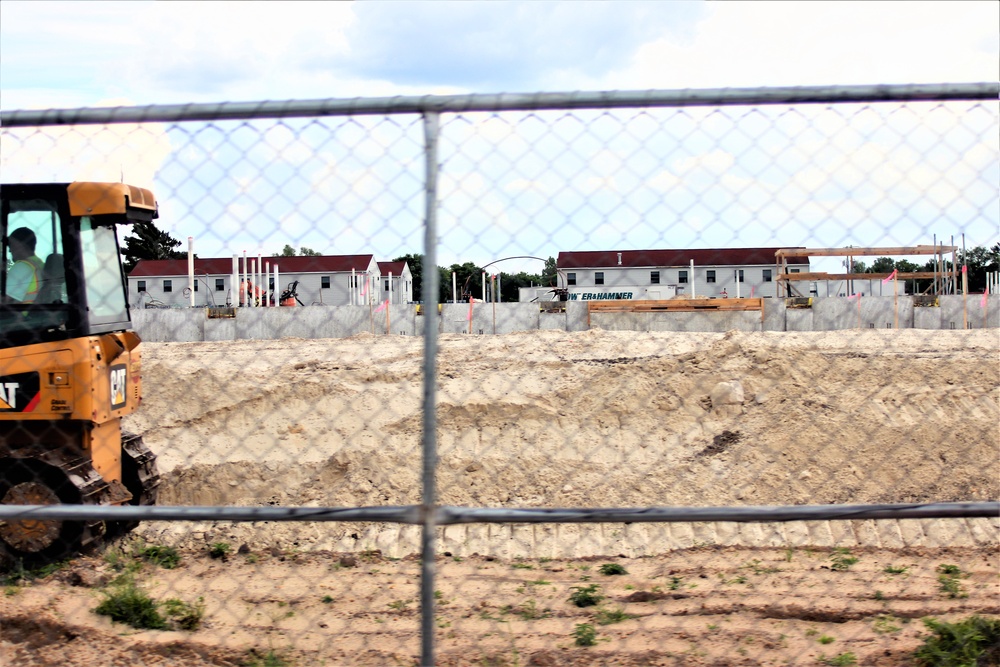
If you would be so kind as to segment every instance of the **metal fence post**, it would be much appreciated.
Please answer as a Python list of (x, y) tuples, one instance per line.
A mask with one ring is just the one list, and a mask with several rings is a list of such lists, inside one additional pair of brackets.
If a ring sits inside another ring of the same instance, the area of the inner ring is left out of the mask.
[(423, 411), (422, 451), (423, 455), (421, 513), (422, 528), (421, 547), (421, 666), (428, 667), (434, 666), (434, 606), (435, 551), (436, 471), (437, 460), (436, 437), (436, 366), (438, 323), (437, 311), (439, 275), (436, 268), (437, 234), (437, 186), (438, 164), (439, 113), (435, 111), (423, 112), (425, 140), (426, 177), (425, 186), (425, 232), (422, 277), (422, 300), (425, 305), (424, 330)]

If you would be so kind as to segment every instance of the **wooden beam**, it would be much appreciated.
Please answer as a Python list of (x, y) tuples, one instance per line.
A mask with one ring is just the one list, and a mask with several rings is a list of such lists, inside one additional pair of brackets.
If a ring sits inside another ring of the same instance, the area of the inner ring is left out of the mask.
[(723, 311), (760, 311), (763, 307), (763, 298), (727, 298), (710, 299), (704, 298), (686, 299), (680, 298), (670, 300), (628, 300), (588, 301), (588, 319), (591, 312), (690, 312), (706, 310)]

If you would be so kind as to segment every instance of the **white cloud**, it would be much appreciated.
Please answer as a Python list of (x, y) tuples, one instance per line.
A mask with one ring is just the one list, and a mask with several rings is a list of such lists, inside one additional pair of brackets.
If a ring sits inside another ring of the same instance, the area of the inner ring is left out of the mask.
[(620, 89), (681, 88), (889, 83), (996, 81), (999, 76), (997, 27), (1000, 20), (1000, 3), (990, 2), (952, 2), (747, 2), (709, 3), (709, 15), (698, 23), (692, 39), (686, 42), (666, 37), (640, 45), (630, 65), (591, 82), (599, 87)]

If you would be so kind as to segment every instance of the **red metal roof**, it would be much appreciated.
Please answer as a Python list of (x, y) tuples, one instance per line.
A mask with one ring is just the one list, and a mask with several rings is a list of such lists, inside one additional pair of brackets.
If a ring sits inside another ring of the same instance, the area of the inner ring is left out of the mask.
[[(341, 273), (354, 271), (361, 272), (367, 271), (374, 257), (370, 253), (361, 255), (261, 257), (262, 263), (270, 263), (271, 271), (276, 265), (281, 273)], [(186, 276), (188, 272), (188, 259), (140, 260), (130, 273), (128, 277), (169, 276)], [(232, 271), (232, 258), (195, 258), (194, 267), (196, 275), (229, 275)], [(242, 256), (239, 264), (242, 268)], [(255, 261), (256, 257), (248, 258)]]
[[(560, 252), (557, 259), (557, 268), (563, 269), (606, 268), (620, 267), (631, 268), (660, 267), (687, 267), (693, 259), (695, 266), (714, 266), (775, 265), (776, 261), (775, 253), (779, 248), (688, 249), (635, 250), (615, 251), (574, 251)], [(808, 256), (788, 257), (788, 264), (808, 264), (809, 260)]]
[(391, 273), (395, 277), (401, 276), (407, 263), (403, 261), (393, 261), (391, 262), (378, 262), (377, 264), (381, 275), (386, 276)]

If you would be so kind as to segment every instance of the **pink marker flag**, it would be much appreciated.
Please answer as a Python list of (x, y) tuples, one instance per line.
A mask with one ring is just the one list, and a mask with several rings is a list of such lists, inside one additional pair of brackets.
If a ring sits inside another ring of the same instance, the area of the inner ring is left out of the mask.
[(386, 309), (388, 305), (388, 300), (384, 300), (374, 311), (375, 314), (379, 313)]
[(469, 303), (469, 308), (467, 320), (471, 323), (473, 316), (473, 305), (475, 301), (475, 299), (471, 297), (470, 296)]
[(987, 306), (988, 293), (984, 290), (981, 300), (981, 306), (984, 310)]
[(848, 297), (848, 300), (856, 298), (860, 300), (861, 294), (860, 292), (856, 292)]
[(887, 277), (882, 280), (883, 284), (887, 283), (894, 279), (897, 275), (897, 269), (894, 269)]
[(368, 282), (367, 278), (366, 278), (363, 283), (362, 289), (360, 293), (362, 297), (366, 296), (368, 288)]

